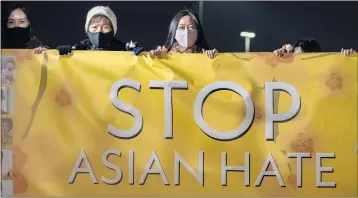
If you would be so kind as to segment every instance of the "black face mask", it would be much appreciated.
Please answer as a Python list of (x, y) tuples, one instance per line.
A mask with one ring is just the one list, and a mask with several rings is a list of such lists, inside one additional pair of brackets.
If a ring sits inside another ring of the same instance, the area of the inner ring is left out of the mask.
[(98, 48), (107, 49), (109, 46), (113, 36), (113, 31), (107, 33), (99, 32), (88, 32), (88, 34), (87, 34), (90, 40), (91, 44)]
[(21, 27), (15, 27), (13, 28), (5, 28), (3, 32), (5, 41), (3, 41), (5, 45), (6, 48), (19, 49), (25, 49), (26, 47), (26, 43), (30, 41), (31, 37), (30, 36), (30, 31), (31, 33), (30, 27), (23, 28)]

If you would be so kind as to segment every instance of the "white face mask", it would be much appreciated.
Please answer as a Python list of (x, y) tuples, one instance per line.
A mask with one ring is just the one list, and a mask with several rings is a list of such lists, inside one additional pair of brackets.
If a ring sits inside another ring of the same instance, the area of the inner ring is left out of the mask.
[(184, 30), (176, 30), (176, 33), (175, 38), (179, 45), (183, 47), (188, 48), (193, 47), (191, 46), (195, 45), (197, 38), (197, 30), (190, 30), (186, 29)]

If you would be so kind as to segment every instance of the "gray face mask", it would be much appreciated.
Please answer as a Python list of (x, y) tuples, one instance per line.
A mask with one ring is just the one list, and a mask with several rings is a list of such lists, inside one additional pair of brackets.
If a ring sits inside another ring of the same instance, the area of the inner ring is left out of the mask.
[(99, 32), (88, 32), (88, 37), (92, 45), (93, 45), (98, 48), (105, 49), (107, 49), (109, 46), (111, 42), (113, 35), (113, 31), (107, 33)]

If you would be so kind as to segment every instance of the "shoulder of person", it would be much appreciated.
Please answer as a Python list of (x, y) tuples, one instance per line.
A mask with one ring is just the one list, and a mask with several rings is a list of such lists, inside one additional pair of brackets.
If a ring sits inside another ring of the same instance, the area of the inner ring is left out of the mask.
[(115, 37), (113, 37), (111, 41), (110, 48), (111, 51), (127, 51), (126, 48), (126, 44)]

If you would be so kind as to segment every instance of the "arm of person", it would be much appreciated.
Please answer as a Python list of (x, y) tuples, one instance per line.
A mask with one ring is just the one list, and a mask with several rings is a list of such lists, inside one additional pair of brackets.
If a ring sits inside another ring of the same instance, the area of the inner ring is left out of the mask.
[(203, 49), (203, 52), (207, 57), (211, 59), (215, 58), (215, 57), (218, 52), (216, 49), (211, 50), (207, 50)]
[(32, 42), (33, 47), (32, 47), (35, 54), (40, 54), (45, 51), (49, 50), (51, 48), (48, 46), (43, 44), (37, 37), (33, 37)]

